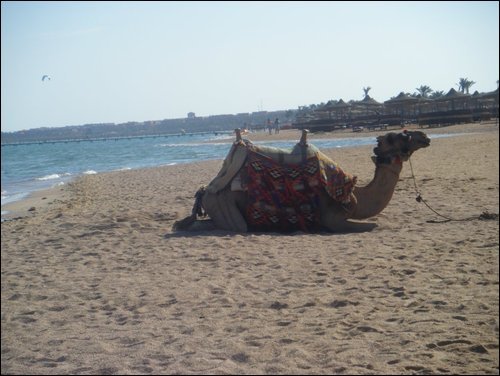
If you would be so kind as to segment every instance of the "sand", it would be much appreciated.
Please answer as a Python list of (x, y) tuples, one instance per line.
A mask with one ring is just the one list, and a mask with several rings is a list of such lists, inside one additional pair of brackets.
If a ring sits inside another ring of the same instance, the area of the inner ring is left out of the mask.
[[(417, 151), (411, 159), (418, 187), (425, 200), (438, 212), (456, 219), (475, 217), (468, 221), (445, 221), (417, 200), (410, 167), (406, 162), (392, 200), (381, 214), (370, 220), (378, 225), (372, 232), (353, 234), (282, 234), (274, 233), (240, 234), (224, 232), (172, 233), (171, 225), (191, 212), (195, 190), (216, 176), (222, 161), (214, 161), (86, 176), (55, 191), (41, 193), (38, 199), (28, 204), (10, 206), (18, 219), (1, 223), (1, 374), (443, 374), (499, 374), (499, 220), (477, 220), (481, 212), (499, 213), (499, 132), (496, 124), (473, 124), (423, 130), (427, 133), (457, 133), (453, 137), (433, 139), (430, 148)], [(369, 183), (375, 170), (370, 158), (373, 146), (325, 151), (347, 171), (358, 176), (360, 186)], [(355, 137), (381, 134), (385, 132), (338, 133), (311, 135), (311, 142), (318, 137)], [(299, 131), (282, 131), (279, 135), (251, 134), (250, 139), (296, 137)]]

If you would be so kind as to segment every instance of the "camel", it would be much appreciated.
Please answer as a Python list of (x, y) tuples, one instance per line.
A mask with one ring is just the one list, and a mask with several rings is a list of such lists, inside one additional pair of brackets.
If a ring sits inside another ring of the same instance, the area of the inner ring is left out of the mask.
[[(362, 187), (355, 186), (357, 177), (345, 172), (313, 145), (307, 142), (307, 130), (303, 130), (302, 137), (291, 152), (275, 148), (269, 148), (253, 145), (249, 140), (242, 140), (240, 131), (236, 129), (236, 140), (227, 156), (219, 173), (207, 187), (201, 187), (197, 192), (195, 202), (191, 215), (173, 224), (173, 231), (191, 231), (224, 230), (236, 232), (263, 231), (321, 231), (342, 233), (370, 231), (376, 227), (375, 223), (355, 221), (374, 217), (386, 208), (392, 197), (405, 161), (417, 150), (430, 146), (430, 139), (421, 131), (403, 131), (399, 133), (391, 132), (376, 138), (377, 145), (373, 150), (372, 160), (376, 166), (373, 181)], [(265, 186), (255, 186), (256, 180), (263, 184), (270, 179), (269, 176), (252, 175), (254, 171), (248, 168), (253, 162), (255, 166), (270, 165), (270, 170), (289, 173), (293, 182), (281, 180), (266, 191)], [(299, 196), (289, 197), (286, 205), (279, 201), (280, 208), (272, 207), (272, 203), (283, 198), (290, 186), (298, 188)], [(303, 175), (307, 171), (314, 171), (313, 178), (299, 178), (297, 170)], [(331, 182), (340, 180), (345, 183), (343, 187), (334, 186)], [(257, 192), (268, 199), (255, 198)], [(261, 223), (256, 223), (254, 216), (259, 220), (266, 219)], [(337, 192), (342, 192), (341, 196), (335, 197)], [(280, 222), (278, 227), (270, 225)], [(209, 219), (200, 218), (208, 215)], [(262, 157), (264, 161), (258, 161)]]

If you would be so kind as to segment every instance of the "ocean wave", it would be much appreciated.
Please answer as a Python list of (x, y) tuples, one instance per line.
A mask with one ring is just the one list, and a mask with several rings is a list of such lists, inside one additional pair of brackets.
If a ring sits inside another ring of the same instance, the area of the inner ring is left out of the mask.
[(66, 176), (70, 176), (73, 174), (69, 173), (64, 173), (62, 174), (52, 174), (37, 178), (35, 180), (41, 181), (52, 180), (60, 178)]
[(177, 144), (169, 143), (158, 144), (155, 146), (160, 147), (166, 147), (170, 148), (179, 147), (200, 147), (212, 145), (226, 145), (230, 143), (230, 142), (224, 143), (226, 142), (204, 142), (202, 143), (175, 143)]
[(26, 197), (29, 194), (26, 192), (22, 192), (18, 193), (11, 194), (5, 195), (7, 196), (2, 195), (2, 200), (1, 204), (2, 206), (8, 203), (9, 203), (20, 200)]
[(93, 170), (88, 170), (86, 171), (85, 171), (82, 173), (86, 175), (97, 174), (97, 172)]

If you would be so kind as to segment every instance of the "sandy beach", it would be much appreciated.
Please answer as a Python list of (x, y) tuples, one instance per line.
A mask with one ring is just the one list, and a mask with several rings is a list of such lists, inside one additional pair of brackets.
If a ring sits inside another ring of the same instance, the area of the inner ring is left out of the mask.
[[(454, 136), (433, 139), (430, 147), (416, 152), (411, 159), (417, 185), (423, 198), (439, 213), (457, 219), (475, 217), (467, 221), (445, 221), (415, 199), (417, 195), (409, 163), (405, 163), (392, 200), (382, 213), (368, 221), (378, 223), (374, 231), (354, 234), (259, 233), (240, 234), (221, 231), (193, 233), (172, 233), (172, 224), (190, 213), (197, 187), (208, 184), (219, 171), (222, 160), (84, 176), (65, 186), (41, 192), (24, 201), (8, 205), (14, 219), (1, 223), (1, 374), (499, 374), (499, 221), (478, 219), (483, 212), (499, 213), (499, 127), (493, 123), (423, 129), (427, 134), (450, 133)], [(358, 177), (358, 185), (366, 185), (373, 178), (374, 166), (370, 158), (374, 146), (322, 150), (346, 170)], [(353, 133), (347, 132), (312, 134), (309, 141), (323, 137), (374, 137), (387, 131)], [(247, 135), (251, 140), (300, 138), (300, 132), (292, 129), (273, 136), (263, 133)]]

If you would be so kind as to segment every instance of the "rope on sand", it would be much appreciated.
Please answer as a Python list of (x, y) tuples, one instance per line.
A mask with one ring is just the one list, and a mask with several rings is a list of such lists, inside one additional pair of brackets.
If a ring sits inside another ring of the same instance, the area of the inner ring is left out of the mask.
[(439, 213), (430, 206), (423, 198), (419, 190), (417, 185), (416, 180), (411, 161), (411, 159), (409, 159), (411, 170), (412, 177), (414, 184), (415, 190), (417, 194), (416, 201), (420, 203), (421, 202), (425, 204), (429, 209), (437, 215), (445, 219), (444, 221), (428, 220), (427, 223), (445, 223), (451, 221), (465, 221), (478, 220), (476, 219), (483, 220), (498, 220), (499, 216), (497, 213), (490, 213), (487, 211), (485, 211), (478, 216), (473, 216), (465, 218), (457, 219), (446, 216)]

